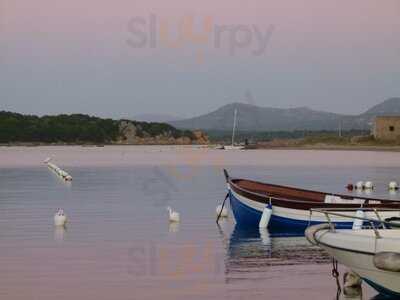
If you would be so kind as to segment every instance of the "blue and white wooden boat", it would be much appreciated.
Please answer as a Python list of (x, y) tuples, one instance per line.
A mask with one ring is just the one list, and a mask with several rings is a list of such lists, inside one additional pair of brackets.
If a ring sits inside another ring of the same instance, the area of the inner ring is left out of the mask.
[[(308, 226), (326, 222), (326, 218), (324, 214), (310, 211), (312, 209), (329, 209), (332, 211), (342, 212), (348, 216), (354, 216), (356, 212), (360, 207), (367, 208), (374, 208), (379, 209), (380, 215), (384, 218), (400, 217), (400, 202), (391, 200), (367, 198), (357, 198), (347, 195), (332, 194), (291, 187), (265, 183), (244, 179), (235, 179), (231, 178), (226, 170), (224, 170), (227, 183), (230, 205), (237, 224), (247, 227), (258, 227), (264, 209), (268, 204), (272, 204), (272, 213), (269, 223), (268, 228), (273, 231), (299, 231), (303, 232)], [(353, 219), (333, 216), (332, 222), (334, 222), (337, 228), (351, 228), (353, 224)], [(366, 217), (376, 218), (373, 209), (365, 213)]]

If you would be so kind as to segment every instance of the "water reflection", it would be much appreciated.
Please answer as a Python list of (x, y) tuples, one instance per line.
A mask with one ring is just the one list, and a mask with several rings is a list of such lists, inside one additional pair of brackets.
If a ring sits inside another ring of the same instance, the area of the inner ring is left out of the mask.
[(292, 236), (286, 233), (269, 232), (265, 229), (247, 230), (236, 225), (230, 237), (227, 249), (227, 256), (225, 261), (226, 269), (226, 281), (238, 280), (241, 278), (251, 278), (250, 273), (265, 274), (269, 268), (277, 266), (295, 265), (325, 264), (330, 262), (330, 256), (318, 247), (313, 246), (306, 240), (304, 236)]
[(361, 286), (356, 286), (358, 287), (345, 287), (340, 295), (339, 299), (348, 300), (361, 300), (363, 299), (362, 294), (362, 290)]
[(169, 225), (169, 232), (172, 233), (178, 233), (180, 228), (180, 224), (176, 222), (170, 222)]
[(63, 226), (55, 226), (54, 229), (54, 240), (57, 242), (62, 242), (64, 241), (64, 237), (66, 230), (67, 229)]
[(259, 228), (260, 237), (261, 241), (262, 244), (266, 246), (271, 245), (271, 238), (267, 229), (265, 228)]

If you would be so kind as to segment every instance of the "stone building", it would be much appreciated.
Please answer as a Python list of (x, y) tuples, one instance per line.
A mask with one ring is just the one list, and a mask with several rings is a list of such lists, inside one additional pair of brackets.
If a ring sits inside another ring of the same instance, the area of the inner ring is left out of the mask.
[(380, 140), (393, 141), (397, 140), (400, 141), (400, 116), (381, 116), (375, 118), (373, 129), (373, 134), (375, 138), (375, 139)]

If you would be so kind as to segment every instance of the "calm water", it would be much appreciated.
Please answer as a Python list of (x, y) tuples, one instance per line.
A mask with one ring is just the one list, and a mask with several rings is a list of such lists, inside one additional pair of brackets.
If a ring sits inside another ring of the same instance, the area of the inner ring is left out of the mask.
[[(215, 219), (215, 206), (223, 200), (226, 193), (221, 167), (225, 167), (235, 176), (343, 193), (345, 185), (351, 181), (371, 179), (379, 186), (372, 196), (389, 197), (384, 186), (393, 179), (400, 181), (400, 162), (398, 153), (323, 151), (256, 151), (228, 152), (195, 148), (157, 147), (114, 147), (94, 148), (72, 147), (42, 147), (38, 148), (0, 148), (0, 299), (154, 299), (159, 296), (165, 299), (245, 299), (252, 298), (285, 299), (336, 299), (336, 283), (330, 274), (331, 268), (329, 257), (319, 249), (309, 245), (303, 237), (276, 237), (266, 231), (244, 232), (235, 225), (232, 217), (216, 226)], [(43, 160), (52, 154), (55, 163), (67, 170), (74, 178), (72, 185), (64, 183), (44, 166)], [(58, 207), (63, 207), (71, 220), (65, 230), (53, 228), (52, 217)], [(182, 220), (179, 225), (169, 225), (165, 208), (169, 205), (180, 212)], [(364, 284), (362, 299), (371, 299), (376, 293)]]

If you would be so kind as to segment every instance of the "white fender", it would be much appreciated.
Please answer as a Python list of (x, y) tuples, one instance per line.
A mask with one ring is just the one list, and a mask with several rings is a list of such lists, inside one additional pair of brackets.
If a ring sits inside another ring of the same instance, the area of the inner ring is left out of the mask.
[(373, 259), (373, 260), (375, 267), (381, 270), (395, 272), (400, 272), (400, 253), (390, 252), (381, 252), (376, 254), (375, 255)]
[(259, 224), (259, 228), (267, 228), (272, 214), (272, 206), (271, 204), (267, 204), (263, 211)]
[[(354, 230), (358, 230), (362, 229), (362, 228), (364, 221), (365, 220), (358, 219), (354, 219), (352, 229)], [(361, 218), (365, 218), (364, 210), (360, 209), (356, 211), (355, 217)]]

